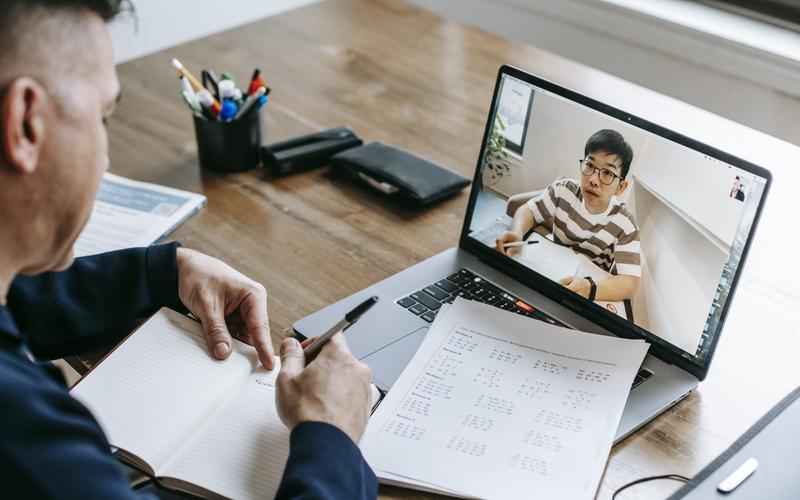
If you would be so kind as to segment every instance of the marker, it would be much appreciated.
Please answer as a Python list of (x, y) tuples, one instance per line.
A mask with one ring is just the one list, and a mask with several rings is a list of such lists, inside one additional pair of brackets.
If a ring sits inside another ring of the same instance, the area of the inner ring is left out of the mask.
[(208, 110), (213, 118), (216, 118), (219, 114), (221, 110), (221, 106), (211, 95), (209, 91), (204, 88), (196, 94), (198, 100), (203, 107), (203, 108)]
[(195, 114), (202, 114), (202, 108), (196, 96), (192, 91), (191, 95), (188, 91), (184, 90), (181, 93), (184, 100)]
[(251, 95), (257, 92), (258, 88), (265, 85), (263, 80), (260, 76), (260, 69), (256, 68), (253, 73), (248, 88), (248, 95)]
[(236, 84), (234, 79), (231, 73), (227, 72), (223, 72), (221, 76), (221, 80), (220, 83), (223, 81), (229, 81), (233, 82), (235, 88)]
[(261, 109), (262, 107), (268, 103), (268, 96), (265, 94), (258, 99), (258, 104), (256, 105), (256, 109), (257, 111)]
[(220, 120), (225, 122), (230, 121), (236, 117), (239, 109), (238, 105), (231, 99), (224, 99), (219, 115)]
[(172, 64), (178, 72), (188, 80), (193, 88), (194, 91), (199, 95), (203, 92), (207, 92), (211, 98), (218, 109), (220, 105), (218, 101), (214, 98), (192, 74), (184, 67), (180, 61), (176, 59), (172, 59)]
[(258, 102), (259, 98), (265, 95), (266, 90), (264, 87), (260, 87), (255, 94), (250, 95), (245, 101), (234, 118), (237, 119), (243, 116)]
[(503, 248), (508, 248), (524, 246), (525, 245), (537, 244), (540, 242), (537, 240), (529, 240), (527, 241), (520, 241), (507, 243), (503, 244)]
[(179, 79), (181, 83), (182, 91), (185, 92), (189, 93), (191, 95), (195, 95), (195, 93), (191, 85), (184, 75), (180, 75)]
[(235, 83), (231, 80), (223, 80), (219, 82), (218, 87), (221, 100), (233, 99), (236, 90)]

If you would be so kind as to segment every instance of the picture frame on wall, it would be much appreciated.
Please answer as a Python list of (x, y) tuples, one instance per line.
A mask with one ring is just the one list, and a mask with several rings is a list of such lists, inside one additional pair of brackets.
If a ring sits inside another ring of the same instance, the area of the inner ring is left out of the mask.
[(523, 154), (534, 96), (534, 91), (530, 86), (513, 78), (507, 78), (503, 81), (500, 93), (497, 113), (505, 127), (503, 134), (506, 140), (506, 149), (520, 156)]

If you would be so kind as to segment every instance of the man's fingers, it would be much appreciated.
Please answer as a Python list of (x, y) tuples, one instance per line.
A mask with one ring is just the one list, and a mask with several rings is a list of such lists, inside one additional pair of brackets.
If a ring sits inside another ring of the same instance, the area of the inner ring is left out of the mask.
[(230, 355), (232, 342), (231, 335), (225, 322), (225, 315), (222, 307), (212, 294), (208, 294), (201, 297), (200, 301), (200, 310), (197, 315), (200, 319), (206, 339), (206, 343), (208, 346), (208, 352), (217, 359), (225, 359)]
[(306, 348), (318, 338), (316, 337), (309, 337), (311, 338), (306, 338), (305, 340), (301, 342), (301, 346), (304, 350)]
[(559, 283), (564, 286), (567, 286), (572, 282), (573, 278), (571, 277), (565, 277), (560, 280)]
[(335, 350), (346, 354), (351, 355), (349, 347), (345, 339), (344, 333), (340, 331), (331, 337), (328, 345), (324, 346), (323, 350), (329, 346)]
[(226, 359), (229, 355), (231, 351), (232, 340), (224, 319), (222, 308), (217, 307), (213, 302), (209, 301), (204, 304), (202, 312), (199, 314), (209, 351), (215, 359)]
[(285, 338), (281, 345), (281, 365), (280, 374), (281, 378), (293, 378), (299, 375), (303, 370), (305, 366), (305, 359), (303, 351), (298, 341), (293, 338)]
[(248, 294), (239, 306), (239, 310), (245, 329), (246, 334), (252, 345), (256, 348), (260, 361), (268, 370), (272, 370), (274, 353), (271, 340), (269, 326), (267, 311), (267, 295), (262, 286)]

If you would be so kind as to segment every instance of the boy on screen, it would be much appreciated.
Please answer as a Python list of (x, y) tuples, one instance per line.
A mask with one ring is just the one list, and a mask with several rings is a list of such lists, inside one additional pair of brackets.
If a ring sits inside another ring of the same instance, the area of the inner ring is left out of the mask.
[(496, 239), (496, 250), (505, 255), (513, 255), (521, 247), (506, 247), (505, 244), (522, 241), (532, 228), (543, 234), (551, 233), (555, 242), (569, 247), (577, 253), (585, 255), (589, 260), (612, 276), (595, 283), (590, 277), (568, 276), (559, 281), (563, 286), (591, 300), (618, 301), (632, 298), (638, 288), (641, 276), (639, 230), (632, 214), (619, 199), (629, 185), (627, 178), (633, 157), (633, 150), (621, 134), (615, 130), (605, 129), (593, 134), (586, 143), (583, 158), (579, 160), (580, 180), (560, 179), (551, 184), (540, 194), (515, 210), (511, 229)]

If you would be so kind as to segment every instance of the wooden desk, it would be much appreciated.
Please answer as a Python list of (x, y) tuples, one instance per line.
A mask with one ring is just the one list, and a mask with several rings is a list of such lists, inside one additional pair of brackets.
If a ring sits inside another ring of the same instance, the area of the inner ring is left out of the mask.
[[(320, 170), (278, 180), (265, 180), (259, 171), (223, 176), (198, 171), (191, 116), (177, 96), (178, 86), (169, 62), (175, 56), (192, 69), (212, 66), (245, 78), (257, 64), (274, 90), (265, 117), (267, 143), (333, 126), (350, 125), (365, 139), (385, 141), (416, 152), (472, 177), (498, 66), (509, 62), (770, 168), (775, 175), (775, 185), (710, 375), (695, 394), (614, 448), (598, 498), (607, 498), (618, 485), (641, 476), (666, 473), (695, 474), (771, 406), (800, 382), (796, 360), (800, 294), (794, 259), (797, 241), (789, 216), (800, 179), (794, 164), (800, 156), (798, 148), (578, 64), (442, 19), (401, 0), (329, 0), (122, 65), (119, 70), (124, 96), (111, 125), (112, 172), (135, 178), (202, 192), (208, 197), (208, 207), (173, 235), (187, 245), (219, 257), (268, 286), (271, 327), (276, 341), (301, 317), (457, 243), (467, 198), (466, 193), (421, 214), (386, 205), (380, 197)], [(663, 481), (631, 491), (624, 498), (664, 498), (679, 485)], [(382, 488), (382, 499), (429, 498), (433, 496), (394, 488)]]

